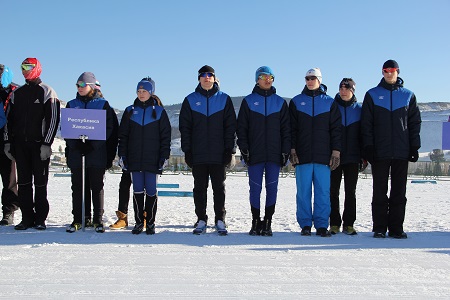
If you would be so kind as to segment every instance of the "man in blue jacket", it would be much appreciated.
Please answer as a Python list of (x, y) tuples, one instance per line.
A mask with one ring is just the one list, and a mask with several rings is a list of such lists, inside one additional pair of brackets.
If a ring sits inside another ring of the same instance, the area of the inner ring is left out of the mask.
[[(248, 166), (249, 184), (250, 190), (249, 194), (252, 217), (252, 226), (249, 232), (250, 235), (272, 236), (271, 224), (276, 204), (280, 169), (287, 164), (290, 150), (290, 134), (289, 111), (285, 100), (276, 94), (276, 90), (273, 84), (275, 76), (271, 68), (266, 65), (256, 69), (255, 78), (256, 83), (251, 94), (243, 98), (238, 117), (237, 140), (244, 162)], [(264, 218), (261, 222), (260, 214), (261, 210), (260, 205), (263, 178), (264, 174), (266, 191), (265, 212)]]
[[(316, 230), (316, 235), (327, 237), (331, 235), (328, 229), (330, 210), (330, 172), (338, 167), (340, 162), (341, 138), (341, 115), (334, 99), (326, 94), (327, 88), (322, 82), (322, 75), (319, 68), (314, 68), (307, 71), (305, 78), (306, 84), (301, 94), (294, 97), (289, 104), (291, 128), (291, 164), (296, 165), (297, 205), (297, 220), (301, 228), (301, 236), (311, 236), (311, 227), (313, 223)], [(312, 193), (312, 185), (314, 185), (314, 211), (311, 203)]]
[[(365, 159), (371, 163), (373, 182), (372, 215), (374, 238), (384, 238), (388, 229), (390, 237), (402, 239), (408, 238), (403, 229), (406, 204), (406, 189), (408, 166), (408, 161), (414, 162), (418, 161), (418, 150), (421, 145), (420, 136), (421, 118), (414, 93), (403, 87), (403, 81), (399, 76), (399, 64), (394, 60), (388, 60), (383, 64), (382, 71), (383, 77), (378, 85), (368, 91), (365, 95), (362, 107), (361, 126)], [(391, 188), (389, 197), (387, 196), (389, 177), (391, 175)]]
[[(356, 189), (358, 178), (358, 172), (367, 166), (367, 161), (361, 159), (361, 134), (360, 129), (361, 107), (354, 94), (356, 86), (353, 78), (343, 78), (340, 83), (339, 88), (339, 93), (335, 96), (335, 100), (341, 113), (342, 121), (342, 139), (340, 157), (340, 164), (335, 170), (331, 172), (330, 199), (331, 204), (330, 225), (330, 230), (331, 234), (337, 234), (340, 230), (340, 226), (343, 225), (343, 232), (349, 235), (355, 235), (357, 233), (353, 226), (356, 219)], [(342, 175), (344, 175), (344, 179), (345, 197), (343, 214), (341, 218), (339, 197)]]
[(215, 225), (219, 234), (223, 235), (227, 234), (225, 223), (225, 166), (230, 163), (235, 149), (236, 116), (231, 98), (226, 94), (219, 90), (214, 69), (206, 64), (198, 72), (198, 79), (199, 83), (195, 91), (187, 96), (182, 103), (179, 119), (179, 127), (181, 135), (181, 146), (184, 153), (186, 164), (191, 167), (194, 180), (194, 194), (195, 212), (198, 219), (193, 234), (200, 234), (205, 232), (208, 218), (206, 214), (208, 181), (210, 177), (214, 194)]

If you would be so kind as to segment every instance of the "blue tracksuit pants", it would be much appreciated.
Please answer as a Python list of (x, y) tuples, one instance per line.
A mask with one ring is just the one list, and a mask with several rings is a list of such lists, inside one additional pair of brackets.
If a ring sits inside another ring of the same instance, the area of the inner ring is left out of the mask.
[(249, 182), (250, 192), (250, 202), (251, 206), (255, 208), (260, 209), (260, 198), (262, 190), (262, 183), (264, 172), (265, 174), (265, 181), (266, 195), (265, 208), (273, 205), (276, 203), (278, 187), (278, 183), (280, 168), (280, 164), (269, 162), (265, 163), (259, 163), (248, 167)]
[[(314, 225), (315, 228), (328, 228), (331, 208), (330, 203), (330, 170), (329, 166), (321, 164), (311, 163), (309, 164), (296, 165), (296, 177), (297, 195), (296, 193), (297, 210), (296, 215), (297, 221), (301, 228)], [(314, 210), (312, 207), (312, 184), (314, 187)]]

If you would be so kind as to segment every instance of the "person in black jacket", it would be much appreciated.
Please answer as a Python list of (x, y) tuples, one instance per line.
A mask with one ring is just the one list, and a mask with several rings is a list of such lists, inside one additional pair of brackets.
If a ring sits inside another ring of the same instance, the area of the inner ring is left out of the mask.
[(171, 135), (171, 127), (169, 119), (165, 110), (159, 98), (154, 94), (155, 90), (155, 82), (150, 78), (145, 78), (138, 83), (137, 88), (137, 97), (132, 105), (126, 108), (120, 123), (119, 132), (119, 150), (120, 164), (123, 170), (131, 172), (134, 193), (133, 198), (133, 204), (135, 215), (135, 225), (132, 231), (133, 234), (140, 234), (144, 228), (144, 211), (146, 214), (146, 234), (155, 234), (155, 220), (157, 209), (157, 180), (158, 174), (162, 174), (165, 163), (169, 158), (170, 153)]
[[(0, 151), (0, 170), (3, 186), (1, 198), (3, 216), (0, 221), (0, 225), (12, 225), (14, 218), (14, 212), (19, 209), (19, 205), (17, 193), (16, 168), (15, 161), (14, 161), (7, 157), (4, 151)], [(11, 70), (6, 66), (0, 63), (0, 104), (3, 106), (0, 110), (0, 133), (3, 137), (3, 129), (6, 122), (6, 118), (4, 114), (6, 112), (11, 96), (13, 92), (18, 86), (12, 82), (13, 74)], [(3, 139), (0, 139), (0, 146), (4, 149), (4, 144)]]
[[(343, 225), (343, 232), (349, 235), (355, 235), (357, 233), (353, 226), (356, 219), (356, 187), (358, 179), (358, 172), (363, 170), (367, 166), (367, 162), (361, 158), (361, 134), (360, 129), (361, 105), (357, 103), (357, 100), (354, 94), (356, 86), (353, 78), (343, 78), (340, 83), (339, 88), (339, 92), (335, 97), (335, 101), (338, 105), (342, 119), (342, 140), (340, 156), (340, 164), (335, 170), (331, 171), (330, 194), (331, 209), (330, 218), (330, 230), (331, 234), (339, 233), (341, 224)], [(342, 178), (342, 173), (344, 176), (345, 200), (342, 218), (340, 212), (339, 195)]]
[[(251, 94), (244, 98), (239, 110), (237, 132), (237, 143), (241, 152), (241, 156), (248, 167), (250, 194), (250, 203), (252, 215), (252, 225), (249, 234), (254, 235), (272, 236), (271, 222), (276, 205), (280, 168), (287, 164), (290, 151), (290, 132), (289, 111), (285, 100), (276, 94), (276, 90), (273, 84), (275, 76), (271, 68), (263, 66), (256, 70), (255, 78), (256, 84)], [(262, 188), (262, 183), (264, 172), (266, 190), (265, 215), (262, 222), (260, 216), (260, 199)]]
[(214, 207), (216, 228), (219, 234), (226, 234), (225, 215), (225, 166), (231, 162), (235, 147), (236, 116), (231, 98), (220, 90), (218, 85), (215, 81), (215, 72), (212, 67), (205, 65), (199, 69), (198, 74), (199, 83), (196, 89), (183, 100), (179, 118), (179, 127), (181, 135), (181, 145), (187, 165), (192, 168), (192, 172), (194, 179), (194, 194), (195, 212), (198, 219), (193, 234), (198, 234), (206, 232), (207, 216), (206, 212), (207, 200), (207, 188), (210, 177), (214, 194)]
[[(406, 205), (406, 192), (408, 165), (408, 161), (415, 163), (418, 159), (418, 150), (421, 146), (420, 133), (421, 117), (416, 98), (413, 92), (403, 87), (403, 80), (398, 76), (400, 71), (398, 63), (394, 60), (388, 60), (383, 64), (382, 71), (383, 77), (378, 85), (366, 92), (362, 106), (361, 127), (363, 138), (363, 154), (366, 160), (371, 163), (373, 183), (372, 213), (374, 238), (384, 238), (389, 229), (389, 237), (403, 239), (408, 237), (403, 228)], [(387, 196), (389, 177), (391, 177), (391, 188), (389, 197)]]
[[(24, 230), (33, 227), (38, 230), (46, 230), (45, 222), (49, 211), (49, 203), (47, 197), (48, 171), (50, 159), (52, 152), (51, 147), (59, 125), (60, 117), (60, 103), (55, 92), (52, 88), (41, 81), (40, 76), (42, 70), (40, 62), (35, 58), (27, 58), (21, 63), (22, 73), (26, 80), (25, 84), (15, 90), (11, 97), (7, 112), (7, 123), (4, 134), (5, 146), (4, 145), (5, 154), (12, 160), (16, 160), (18, 180), (18, 195), (20, 207), (22, 214), (22, 221), (15, 226), (15, 230)], [(33, 195), (33, 183), (34, 185), (34, 198)]]
[[(334, 99), (326, 94), (327, 88), (322, 82), (322, 75), (319, 68), (314, 68), (307, 71), (305, 78), (306, 84), (301, 94), (294, 97), (289, 104), (291, 127), (291, 163), (296, 166), (297, 204), (297, 221), (302, 229), (300, 235), (311, 236), (311, 227), (313, 223), (316, 229), (316, 235), (327, 237), (331, 235), (328, 230), (330, 211), (330, 172), (338, 167), (340, 162), (341, 140), (341, 115)], [(314, 211), (311, 203), (312, 191), (312, 184), (314, 188)]]
[[(85, 213), (87, 217), (85, 221), (85, 226), (93, 226), (96, 232), (101, 233), (105, 231), (102, 219), (104, 211), (104, 178), (105, 170), (110, 163), (111, 157), (108, 153), (107, 141), (113, 144), (118, 143), (110, 140), (114, 130), (114, 123), (117, 122), (117, 117), (114, 111), (104, 97), (100, 89), (100, 84), (93, 73), (89, 72), (84, 72), (79, 77), (76, 84), (77, 88), (77, 93), (76, 98), (67, 103), (66, 108), (77, 109), (89, 109), (106, 110), (106, 140), (85, 140), (84, 142), (80, 139), (66, 139), (67, 162), (68, 166), (71, 170), (72, 190), (72, 203), (73, 207), (72, 211), (74, 218), (72, 224), (67, 227), (66, 231), (71, 233), (76, 231), (81, 227), (82, 219), (82, 157), (85, 156), (85, 191), (86, 209)], [(93, 218), (91, 224), (90, 215), (90, 203), (91, 198), (93, 206)]]

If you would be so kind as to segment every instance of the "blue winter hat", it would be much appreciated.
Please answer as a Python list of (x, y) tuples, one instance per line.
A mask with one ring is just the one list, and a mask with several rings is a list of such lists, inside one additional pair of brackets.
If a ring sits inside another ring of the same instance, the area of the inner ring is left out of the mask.
[(255, 75), (255, 82), (259, 81), (258, 80), (258, 77), (263, 74), (270, 75), (272, 75), (275, 80), (275, 76), (271, 68), (267, 66), (262, 66), (257, 69)]
[(8, 67), (1, 64), (0, 65), (0, 70), (1, 82), (0, 82), (2, 87), (5, 88), (6, 88), (12, 83), (13, 73)]
[(155, 90), (155, 83), (152, 79), (148, 77), (140, 81), (137, 86), (137, 92), (139, 89), (143, 89), (146, 90), (152, 95), (154, 94)]

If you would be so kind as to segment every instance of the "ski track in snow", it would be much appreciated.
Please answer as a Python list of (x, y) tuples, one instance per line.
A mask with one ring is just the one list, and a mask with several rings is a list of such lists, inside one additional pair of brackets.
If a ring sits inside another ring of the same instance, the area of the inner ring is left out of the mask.
[[(291, 299), (295, 298), (310, 299), (329, 297), (337, 298), (378, 299), (389, 297), (400, 298), (448, 298), (450, 294), (450, 210), (449, 199), (450, 181), (440, 181), (436, 184), (412, 184), (408, 181), (405, 230), (408, 234), (407, 240), (373, 239), (371, 231), (371, 179), (360, 179), (357, 188), (357, 219), (355, 225), (359, 235), (347, 236), (341, 233), (330, 238), (300, 236), (300, 230), (295, 218), (295, 178), (280, 178), (277, 206), (272, 224), (274, 237), (248, 236), (251, 225), (251, 216), (248, 198), (248, 179), (244, 173), (228, 175), (226, 183), (226, 205), (229, 236), (218, 236), (210, 225), (206, 234), (198, 236), (191, 234), (195, 219), (193, 198), (159, 197), (156, 224), (156, 234), (152, 236), (130, 234), (134, 224), (133, 209), (130, 201), (128, 229), (97, 234), (91, 228), (71, 234), (65, 232), (65, 227), (72, 222), (70, 177), (54, 177), (51, 172), (48, 191), (50, 207), (46, 231), (15, 231), (12, 226), (0, 227), (0, 272), (5, 275), (0, 278), (0, 298), (53, 299), (103, 299), (107, 297), (118, 298), (122, 296), (187, 299), (226, 298), (252, 299), (261, 298)], [(106, 227), (116, 220), (120, 174), (105, 174), (105, 209), (104, 220)], [(159, 183), (180, 183), (180, 190), (192, 191), (193, 180), (191, 175), (164, 175), (159, 178)], [(211, 187), (208, 192), (208, 213), (210, 220), (214, 218)], [(20, 212), (16, 212), (15, 224), (20, 221)], [(342, 183), (341, 200), (344, 193)]]

